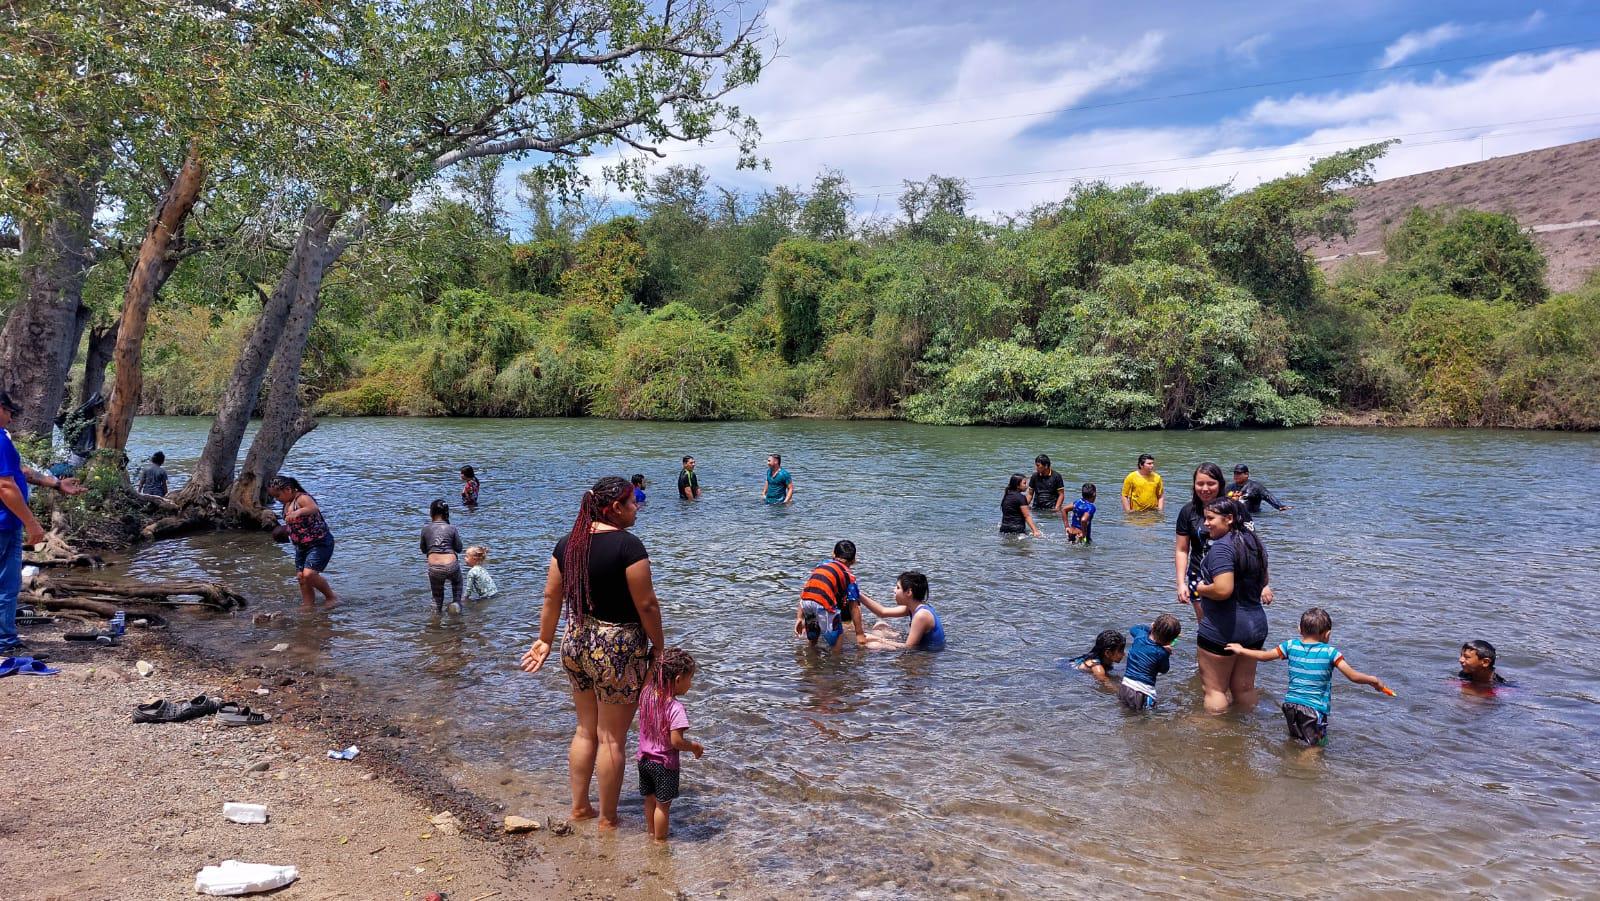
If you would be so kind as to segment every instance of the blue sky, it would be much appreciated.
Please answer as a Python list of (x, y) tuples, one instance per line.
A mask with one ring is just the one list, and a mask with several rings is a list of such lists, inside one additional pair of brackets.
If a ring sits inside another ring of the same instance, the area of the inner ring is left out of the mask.
[(1392, 177), (1600, 135), (1600, 4), (1575, 0), (1540, 2), (1315, 2), (1227, 3), (1148, 0), (1041, 2), (895, 2), (883, 0), (771, 0), (766, 17), (780, 48), (760, 84), (733, 98), (761, 123), (768, 172), (737, 172), (728, 146), (668, 148), (668, 163), (703, 164), (719, 183), (755, 190), (779, 184), (806, 186), (824, 166), (839, 169), (851, 180), (862, 216), (892, 213), (902, 180), (937, 174), (969, 179), (976, 211), (998, 215), (1061, 197), (1075, 180), (1143, 181), (1167, 188), (1231, 182), (1245, 188), (1345, 147), (1398, 135), (1404, 141), (1378, 166), (1379, 177)]

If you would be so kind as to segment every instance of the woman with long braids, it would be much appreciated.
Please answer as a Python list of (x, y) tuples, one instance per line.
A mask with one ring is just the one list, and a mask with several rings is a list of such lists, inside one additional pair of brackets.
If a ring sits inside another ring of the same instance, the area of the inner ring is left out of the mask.
[(589, 798), (590, 777), (599, 776), (599, 826), (614, 829), (618, 824), (618, 804), (625, 767), (626, 739), (638, 706), (640, 694), (663, 643), (659, 604), (653, 587), (648, 554), (642, 542), (626, 530), (634, 524), (638, 510), (630, 480), (607, 475), (584, 494), (572, 531), (555, 546), (547, 577), (538, 638), (520, 660), (523, 671), (537, 673), (550, 654), (558, 622), (564, 610), (567, 621), (560, 659), (570, 682), (578, 723), (569, 751), (569, 780), (574, 820), (597, 816)]
[(1217, 497), (1204, 506), (1204, 522), (1210, 543), (1200, 567), (1201, 577), (1193, 592), (1201, 612), (1197, 638), (1197, 659), (1203, 687), (1206, 711), (1221, 714), (1233, 703), (1250, 710), (1257, 702), (1256, 661), (1226, 649), (1231, 642), (1253, 650), (1261, 650), (1269, 631), (1264, 604), (1270, 602), (1268, 555), (1258, 535), (1246, 526), (1247, 513), (1242, 502)]
[(284, 528), (295, 549), (295, 564), (303, 608), (310, 609), (314, 606), (316, 591), (322, 593), (326, 607), (332, 608), (339, 600), (323, 573), (330, 561), (334, 548), (334, 539), (316, 500), (306, 492), (296, 479), (279, 475), (268, 484), (268, 494), (283, 505)]

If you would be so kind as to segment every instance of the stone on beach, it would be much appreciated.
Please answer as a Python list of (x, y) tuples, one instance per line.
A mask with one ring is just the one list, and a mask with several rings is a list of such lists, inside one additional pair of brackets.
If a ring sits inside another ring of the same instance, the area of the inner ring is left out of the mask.
[(542, 826), (539, 822), (519, 816), (509, 815), (504, 818), (504, 831), (508, 834), (526, 833), (539, 830)]

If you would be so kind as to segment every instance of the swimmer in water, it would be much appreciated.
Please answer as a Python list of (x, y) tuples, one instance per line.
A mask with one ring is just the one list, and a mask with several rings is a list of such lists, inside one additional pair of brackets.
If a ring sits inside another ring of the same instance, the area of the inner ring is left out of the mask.
[(1157, 677), (1169, 672), (1171, 648), (1181, 633), (1181, 623), (1172, 614), (1161, 614), (1149, 625), (1135, 625), (1128, 631), (1134, 640), (1127, 653), (1127, 661), (1122, 681), (1118, 688), (1118, 699), (1131, 710), (1145, 710), (1156, 705), (1155, 687)]
[(1126, 638), (1120, 630), (1108, 629), (1098, 634), (1092, 647), (1088, 652), (1072, 659), (1071, 663), (1077, 671), (1090, 673), (1099, 683), (1109, 685), (1114, 666), (1126, 659)]
[(1285, 659), (1289, 661), (1289, 684), (1281, 706), (1290, 738), (1308, 747), (1325, 745), (1331, 701), (1332, 672), (1336, 669), (1354, 683), (1370, 686), (1381, 693), (1393, 695), (1380, 678), (1357, 671), (1346, 660), (1343, 654), (1328, 642), (1332, 628), (1331, 616), (1321, 607), (1313, 607), (1302, 614), (1299, 627), (1300, 637), (1284, 642), (1270, 650), (1254, 650), (1237, 643), (1230, 643), (1225, 647), (1235, 654), (1258, 661)]
[(1496, 688), (1506, 684), (1506, 680), (1495, 671), (1496, 653), (1494, 646), (1485, 640), (1472, 640), (1463, 644), (1458, 659), (1459, 669), (1458, 676), (1466, 687), (1490, 693)]
[(864, 637), (866, 646), (875, 649), (917, 649), (931, 651), (943, 650), (945, 646), (945, 635), (940, 617), (928, 601), (929, 582), (925, 574), (918, 571), (905, 571), (898, 577), (894, 590), (895, 607), (884, 607), (865, 595), (861, 597), (862, 604), (880, 618), (908, 617), (910, 625), (909, 633), (904, 639), (882, 622)]
[(829, 648), (835, 647), (843, 633), (846, 622), (853, 626), (857, 645), (866, 645), (866, 639), (859, 603), (869, 600), (860, 591), (852, 568), (856, 560), (856, 547), (852, 541), (842, 540), (835, 544), (832, 558), (815, 567), (803, 587), (798, 604), (795, 634), (805, 638), (813, 648), (821, 641)]
[(1042, 537), (1042, 533), (1037, 526), (1029, 509), (1027, 497), (1023, 490), (1025, 480), (1023, 475), (1019, 473), (1010, 476), (1000, 504), (1002, 516), (999, 531), (1003, 534), (1017, 534), (1030, 533), (1035, 537)]
[(1093, 483), (1084, 483), (1081, 487), (1081, 497), (1069, 507), (1062, 509), (1069, 543), (1080, 543), (1089, 544), (1092, 540), (1092, 528), (1093, 518), (1097, 510), (1095, 502), (1097, 495), (1097, 486)]

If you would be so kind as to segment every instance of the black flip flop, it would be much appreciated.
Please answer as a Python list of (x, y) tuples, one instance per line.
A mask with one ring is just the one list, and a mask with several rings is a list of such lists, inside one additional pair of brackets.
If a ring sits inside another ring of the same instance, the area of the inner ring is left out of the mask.
[(190, 700), (182, 703), (179, 707), (176, 721), (185, 721), (211, 715), (217, 712), (222, 703), (220, 698), (211, 698), (201, 694)]
[(217, 718), (218, 723), (224, 726), (234, 727), (241, 726), (252, 726), (264, 724), (269, 721), (269, 716), (252, 710), (247, 706), (240, 706), (236, 704), (224, 705), (224, 709), (218, 713)]
[(110, 632), (92, 631), (90, 632), (70, 632), (63, 635), (64, 640), (71, 642), (94, 642), (105, 645), (115, 645), (119, 643), (116, 635)]
[(165, 700), (160, 700), (137, 706), (133, 714), (133, 723), (164, 723), (177, 721), (177, 715), (183, 705)]

